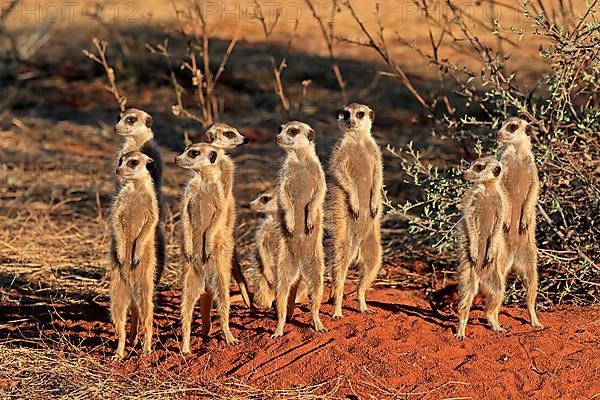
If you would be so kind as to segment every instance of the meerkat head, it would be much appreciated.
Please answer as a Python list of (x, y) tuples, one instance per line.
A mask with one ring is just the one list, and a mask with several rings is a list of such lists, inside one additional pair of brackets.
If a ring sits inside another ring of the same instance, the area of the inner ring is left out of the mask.
[(205, 133), (210, 144), (215, 147), (226, 150), (232, 149), (241, 145), (249, 143), (249, 138), (242, 136), (237, 129), (225, 123), (214, 123)]
[(343, 107), (342, 109), (337, 112), (337, 121), (339, 129), (343, 132), (370, 132), (371, 130), (374, 119), (374, 111), (368, 107), (368, 106), (356, 103), (352, 103)]
[(119, 179), (128, 180), (139, 180), (149, 178), (150, 171), (154, 168), (154, 160), (141, 152), (133, 151), (124, 154), (120, 157), (117, 168), (115, 172)]
[(181, 155), (175, 157), (175, 164), (183, 168), (197, 170), (203, 167), (215, 165), (219, 155), (220, 150), (206, 143), (196, 143), (187, 147)]
[(278, 145), (285, 149), (300, 149), (308, 146), (314, 143), (315, 136), (315, 132), (308, 124), (297, 121), (292, 121), (281, 125), (276, 139)]
[(463, 172), (463, 176), (466, 180), (477, 183), (481, 183), (494, 180), (500, 178), (503, 172), (503, 167), (499, 161), (492, 157), (483, 157), (474, 161), (467, 170)]
[(250, 202), (249, 207), (253, 211), (266, 214), (275, 213), (277, 210), (277, 203), (274, 190), (270, 190), (260, 194), (257, 198)]
[(121, 136), (136, 136), (141, 134), (145, 134), (152, 128), (153, 121), (152, 117), (144, 111), (137, 109), (131, 108), (126, 110), (119, 115), (118, 120), (114, 128), (114, 133)]
[(529, 140), (529, 135), (533, 134), (533, 129), (531, 125), (526, 121), (520, 118), (516, 117), (509, 117), (505, 122), (497, 133), (497, 137), (500, 142), (507, 144), (513, 144)]

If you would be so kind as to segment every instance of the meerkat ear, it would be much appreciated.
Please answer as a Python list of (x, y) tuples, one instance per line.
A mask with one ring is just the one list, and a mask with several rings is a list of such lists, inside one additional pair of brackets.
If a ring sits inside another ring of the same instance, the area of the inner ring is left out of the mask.
[(313, 129), (309, 129), (307, 136), (307, 137), (310, 142), (314, 141), (315, 133)]
[(493, 175), (496, 177), (498, 177), (500, 174), (502, 170), (502, 167), (501, 166), (498, 166), (494, 167), (493, 171)]
[(153, 118), (149, 115), (147, 115), (145, 120), (145, 124), (147, 128), (151, 128), (153, 124)]
[(151, 172), (152, 171), (155, 169), (155, 162), (151, 159), (149, 159), (146, 164), (146, 169)]
[(526, 124), (526, 128), (525, 130), (528, 135), (532, 135), (533, 133), (533, 129), (531, 125), (530, 124)]
[(217, 152), (213, 151), (211, 151), (209, 155), (209, 159), (212, 165), (213, 164), (216, 162), (217, 156)]
[(369, 116), (372, 122), (374, 121), (374, 111), (372, 110), (369, 111)]

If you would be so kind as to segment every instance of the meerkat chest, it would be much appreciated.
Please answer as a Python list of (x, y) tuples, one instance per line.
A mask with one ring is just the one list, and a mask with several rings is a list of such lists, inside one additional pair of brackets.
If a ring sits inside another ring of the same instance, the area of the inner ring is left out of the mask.
[(119, 222), (126, 230), (138, 232), (146, 222), (152, 213), (151, 211), (152, 204), (149, 196), (138, 192), (128, 191), (128, 193), (124, 193), (117, 206), (119, 210), (118, 216)]
[(493, 192), (484, 192), (479, 196), (477, 208), (477, 212), (479, 216), (479, 230), (481, 234), (486, 234), (491, 232), (496, 222), (496, 211), (499, 205), (500, 198), (497, 193)]
[(506, 158), (505, 163), (505, 173), (503, 181), (505, 187), (511, 199), (513, 204), (521, 204), (527, 196), (528, 193), (533, 182), (531, 160), (527, 157), (519, 157), (516, 153), (511, 156)]
[(193, 227), (205, 230), (210, 225), (217, 208), (213, 196), (210, 196), (210, 191), (199, 191), (190, 197), (188, 207), (189, 216)]

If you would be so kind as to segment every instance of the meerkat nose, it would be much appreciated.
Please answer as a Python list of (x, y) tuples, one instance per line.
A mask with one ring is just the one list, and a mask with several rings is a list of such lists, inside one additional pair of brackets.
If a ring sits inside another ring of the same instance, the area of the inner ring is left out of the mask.
[(244, 137), (243, 142), (243, 144), (248, 144), (250, 140), (248, 139), (250, 138)]
[(174, 159), (174, 163), (177, 165), (179, 165), (179, 161), (180, 162), (178, 157), (175, 157)]
[(118, 167), (115, 171), (115, 174), (119, 176), (122, 175), (122, 170), (119, 168)]

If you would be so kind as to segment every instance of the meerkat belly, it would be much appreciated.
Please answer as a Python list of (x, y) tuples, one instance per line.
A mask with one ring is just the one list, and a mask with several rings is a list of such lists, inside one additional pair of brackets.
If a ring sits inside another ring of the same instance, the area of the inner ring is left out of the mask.
[(487, 249), (492, 239), (492, 234), (496, 221), (494, 197), (491, 195), (483, 195), (480, 200), (479, 220), (478, 233), (479, 231), (478, 249), (478, 260), (477, 258), (478, 267), (482, 267)]
[(353, 154), (353, 159), (350, 173), (354, 182), (355, 187), (357, 191), (359, 202), (360, 213), (366, 217), (370, 209), (371, 192), (373, 181), (373, 169), (374, 167), (371, 160), (372, 157), (368, 154), (366, 148), (357, 145)]
[(197, 195), (190, 200), (188, 207), (193, 232), (196, 239), (199, 235), (203, 235), (209, 227), (212, 221), (215, 209), (208, 198), (205, 198), (205, 196)]
[(515, 158), (513, 158), (506, 163), (506, 167), (507, 171), (505, 175), (504, 184), (508, 194), (511, 208), (511, 219), (509, 235), (511, 244), (518, 238), (518, 235), (519, 222), (521, 217), (521, 211), (527, 197), (532, 181), (531, 176), (527, 173), (528, 167), (526, 163)]

